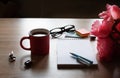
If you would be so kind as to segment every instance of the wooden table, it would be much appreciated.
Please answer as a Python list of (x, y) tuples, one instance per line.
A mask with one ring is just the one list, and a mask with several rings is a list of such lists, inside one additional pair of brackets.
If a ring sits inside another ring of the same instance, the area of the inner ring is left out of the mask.
[[(21, 37), (26, 36), (28, 36), (28, 32), (32, 29), (37, 28), (46, 28), (50, 30), (51, 29), (57, 27), (66, 26), (64, 25), (72, 24), (76, 26), (76, 28), (81, 28), (83, 27), (89, 30), (90, 30), (91, 25), (96, 19), (65, 19), (60, 18), (60, 19), (55, 18), (57, 19), (37, 18), (8, 18), (2, 19), (1, 17), (0, 22), (0, 77), (3, 78), (64, 78), (62, 77), (67, 78), (120, 78), (120, 66), (118, 65), (110, 64), (104, 65), (98, 62), (98, 68), (93, 68), (75, 69), (57, 69), (56, 44), (57, 39), (51, 39), (50, 42), (50, 54), (44, 57), (46, 58), (42, 59), (38, 58), (35, 60), (37, 61), (32, 68), (28, 69), (25, 69), (24, 66), (24, 62), (29, 59), (30, 59), (30, 51), (23, 50), (20, 46), (19, 42), (20, 42)], [(16, 56), (16, 61), (12, 63), (11, 64), (8, 60), (9, 53), (12, 51), (14, 51), (14, 55)], [(27, 47), (28, 45), (29, 47), (28, 41), (25, 41)]]

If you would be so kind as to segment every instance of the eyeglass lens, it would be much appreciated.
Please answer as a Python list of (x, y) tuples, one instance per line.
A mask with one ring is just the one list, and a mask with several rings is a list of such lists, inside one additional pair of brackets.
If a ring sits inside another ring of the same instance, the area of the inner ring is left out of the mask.
[(61, 36), (63, 32), (62, 33), (60, 28), (56, 28), (52, 30), (51, 29), (50, 33), (52, 37), (56, 38)]
[(75, 30), (75, 26), (73, 25), (68, 25), (64, 26), (64, 28), (66, 32), (73, 31)]

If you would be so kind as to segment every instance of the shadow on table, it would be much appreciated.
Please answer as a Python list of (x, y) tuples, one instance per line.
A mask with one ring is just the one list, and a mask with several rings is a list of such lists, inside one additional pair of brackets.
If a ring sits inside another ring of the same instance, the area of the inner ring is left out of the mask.
[[(98, 62), (98, 72), (100, 73), (101, 77), (101, 78), (120, 78), (120, 62), (115, 61), (111, 62), (101, 62), (100, 63), (99, 58), (97, 58)], [(104, 77), (102, 77), (102, 76), (103, 76)]]
[[(43, 56), (35, 56), (25, 55), (27, 56), (23, 56), (21, 60), (21, 69), (23, 70), (32, 69), (32, 70), (37, 72), (38, 71), (47, 69), (49, 64), (49, 55)], [(31, 60), (32, 64), (31, 67), (27, 67), (26, 69), (25, 64), (25, 63), (27, 60)]]

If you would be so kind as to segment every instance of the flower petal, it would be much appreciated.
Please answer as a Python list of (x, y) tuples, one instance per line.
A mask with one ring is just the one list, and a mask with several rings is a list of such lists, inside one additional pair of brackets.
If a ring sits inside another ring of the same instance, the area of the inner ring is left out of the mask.
[(98, 36), (99, 35), (98, 32), (99, 27), (101, 24), (99, 20), (96, 20), (92, 25), (91, 32), (89, 32), (93, 35)]
[(120, 19), (120, 9), (117, 5), (113, 5), (110, 9), (111, 17), (112, 15), (113, 19), (116, 19), (114, 20), (119, 19)]

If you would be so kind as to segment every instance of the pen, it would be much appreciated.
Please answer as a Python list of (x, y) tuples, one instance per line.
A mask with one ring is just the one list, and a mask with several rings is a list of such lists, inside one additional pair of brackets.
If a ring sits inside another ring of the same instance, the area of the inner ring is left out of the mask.
[(76, 57), (77, 61), (80, 62), (84, 63), (85, 64), (89, 64), (89, 65), (93, 64), (93, 61), (92, 61), (81, 56), (74, 53), (69, 53)]

